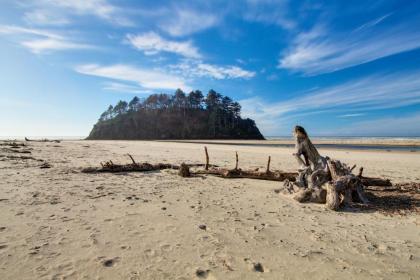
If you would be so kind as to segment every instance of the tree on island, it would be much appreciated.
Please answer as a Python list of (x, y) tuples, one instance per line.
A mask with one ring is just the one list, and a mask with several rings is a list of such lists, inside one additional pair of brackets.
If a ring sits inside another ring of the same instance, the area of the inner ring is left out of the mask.
[(102, 113), (97, 123), (87, 139), (208, 139), (264, 139), (252, 119), (241, 119), (241, 105), (235, 101), (211, 89), (205, 97), (200, 90), (194, 90), (187, 94), (179, 88), (173, 95), (165, 94), (153, 94), (144, 99), (134, 97), (129, 103), (121, 100), (114, 106), (110, 105), (106, 111)]

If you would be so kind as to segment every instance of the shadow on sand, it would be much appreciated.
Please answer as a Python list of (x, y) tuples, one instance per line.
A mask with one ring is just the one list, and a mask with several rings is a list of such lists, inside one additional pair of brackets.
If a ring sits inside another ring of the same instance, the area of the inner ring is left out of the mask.
[(404, 215), (412, 213), (420, 213), (420, 183), (407, 183), (405, 184), (400, 184), (390, 187), (375, 187), (371, 186), (366, 188), (366, 195), (370, 202), (368, 205), (358, 204), (352, 206), (341, 210), (345, 212), (379, 212), (386, 215)]

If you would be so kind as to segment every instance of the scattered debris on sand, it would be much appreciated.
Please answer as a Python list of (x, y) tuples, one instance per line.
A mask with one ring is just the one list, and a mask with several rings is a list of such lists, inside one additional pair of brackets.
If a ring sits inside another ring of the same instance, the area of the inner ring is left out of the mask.
[(42, 169), (47, 169), (52, 167), (52, 165), (47, 162), (45, 162), (39, 167)]
[(61, 141), (62, 140), (53, 139), (55, 140), (45, 139), (47, 138), (43, 139), (30, 139), (26, 137), (25, 136), (25, 141), (30, 142), (49, 142), (60, 143)]

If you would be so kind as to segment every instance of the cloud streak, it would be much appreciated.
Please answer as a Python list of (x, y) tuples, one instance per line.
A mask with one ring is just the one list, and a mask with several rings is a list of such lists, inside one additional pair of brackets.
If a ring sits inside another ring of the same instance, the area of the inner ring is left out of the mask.
[(23, 17), (26, 22), (30, 24), (33, 24), (47, 26), (62, 26), (70, 24), (70, 20), (65, 16), (60, 14), (54, 13), (48, 10), (42, 9), (37, 9), (24, 13)]
[(244, 7), (238, 7), (243, 9), (243, 18), (248, 21), (261, 23), (278, 25), (279, 26), (286, 30), (290, 30), (295, 28), (297, 24), (288, 14), (290, 10), (289, 1), (285, 0), (246, 0)]
[(203, 61), (187, 60), (183, 61), (183, 62), (169, 66), (170, 70), (175, 73), (191, 78), (203, 77), (210, 78), (218, 80), (229, 79), (248, 79), (253, 78), (256, 74), (255, 72), (243, 69), (242, 67), (227, 65), (229, 66), (222, 66), (205, 63), (201, 62)]
[(82, 74), (100, 77), (115, 80), (134, 82), (146, 89), (175, 89), (180, 88), (187, 91), (191, 90), (191, 87), (187, 86), (183, 79), (173, 75), (148, 69), (144, 69), (132, 66), (131, 65), (119, 64), (104, 66), (96, 64), (86, 64), (75, 67), (75, 71)]
[(189, 58), (200, 58), (201, 56), (199, 50), (195, 47), (191, 41), (179, 41), (167, 40), (163, 38), (154, 32), (148, 32), (143, 34), (133, 35), (127, 35), (127, 39), (132, 46), (141, 51), (146, 55), (153, 55), (157, 54), (161, 52), (167, 52), (172, 53), (183, 56)]
[(418, 20), (409, 20), (398, 25), (388, 26), (384, 28), (378, 28), (391, 16), (387, 14), (348, 32), (335, 32), (329, 29), (324, 25), (320, 24), (316, 25), (309, 31), (299, 33), (295, 38), (289, 49), (285, 51), (279, 60), (278, 67), (289, 70), (302, 73), (306, 75), (315, 75), (332, 72), (354, 66), (373, 61), (381, 58), (408, 51), (413, 50), (420, 47), (420, 30), (415, 27), (419, 24)]
[(205, 30), (210, 28), (216, 26), (219, 22), (220, 17), (214, 14), (199, 11), (189, 8), (180, 8), (178, 7), (173, 10), (158, 23), (159, 28), (163, 31), (173, 36), (185, 36)]
[(142, 94), (150, 94), (153, 92), (150, 90), (146, 90), (140, 87), (135, 85), (131, 85), (123, 83), (113, 82), (109, 82), (105, 83), (103, 88), (104, 90), (118, 92), (123, 93)]
[(251, 117), (256, 119), (258, 124), (262, 123), (266, 130), (275, 130), (280, 125), (300, 118), (307, 115), (340, 112), (342, 116), (344, 111), (349, 116), (359, 115), (374, 110), (396, 108), (416, 104), (420, 104), (420, 72), (402, 73), (383, 75), (375, 75), (356, 80), (354, 80), (335, 86), (323, 89), (316, 89), (299, 97), (284, 101), (273, 103), (268, 103), (257, 97), (246, 99), (241, 101), (244, 115)]
[(37, 54), (49, 51), (76, 50), (74, 49), (94, 49), (97, 47), (90, 45), (72, 41), (59, 34), (46, 30), (20, 27), (18, 26), (0, 25), (0, 35), (2, 34), (14, 37), (22, 46), (28, 49), (32, 52)]
[[(47, 25), (52, 25), (54, 21), (58, 25), (64, 24), (58, 19), (61, 17), (68, 23), (69, 19), (65, 16), (69, 14), (83, 16), (87, 16), (91, 15), (115, 25), (124, 26), (133, 26), (134, 24), (129, 18), (125, 16), (125, 11), (117, 6), (111, 4), (106, 0), (73, 0), (69, 1), (55, 0), (40, 0), (32, 3), (36, 8), (34, 11), (26, 13), (25, 18), (32, 23), (42, 25), (49, 24)], [(52, 22), (47, 20), (49, 19), (56, 19)]]
[(354, 123), (349, 125), (344, 129), (339, 129), (335, 132), (342, 135), (373, 136), (420, 136), (420, 114), (413, 114), (408, 116), (396, 117), (388, 117), (371, 120), (362, 121)]

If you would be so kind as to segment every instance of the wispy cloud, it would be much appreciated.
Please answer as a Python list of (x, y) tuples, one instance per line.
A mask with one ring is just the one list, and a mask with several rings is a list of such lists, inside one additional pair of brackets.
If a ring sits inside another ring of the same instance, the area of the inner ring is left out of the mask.
[(153, 55), (157, 54), (161, 52), (168, 52), (173, 53), (189, 58), (200, 58), (201, 56), (199, 50), (195, 47), (191, 41), (178, 41), (168, 40), (163, 38), (154, 32), (148, 32), (143, 34), (133, 35), (127, 35), (127, 39), (131, 45), (132, 45), (137, 49), (143, 51), (147, 55)]
[(61, 38), (61, 36), (47, 30), (39, 29), (27, 28), (18, 26), (10, 25), (0, 25), (0, 34), (16, 35), (23, 34), (34, 35), (52, 38), (57, 38), (57, 39)]
[(41, 53), (49, 51), (67, 50), (82, 49), (93, 49), (97, 47), (91, 45), (72, 41), (63, 36), (63, 35), (46, 30), (20, 27), (18, 26), (0, 25), (0, 35), (2, 34), (14, 37), (16, 41), (29, 50), (34, 53)]
[(143, 94), (151, 94), (152, 92), (151, 90), (147, 90), (141, 87), (134, 85), (127, 84), (123, 83), (113, 82), (107, 82), (106, 84), (105, 82), (103, 89), (105, 90), (123, 93)]
[(376, 25), (380, 23), (391, 15), (393, 14), (391, 13), (387, 13), (389, 14), (384, 15), (367, 22), (367, 23), (364, 24), (355, 29), (353, 32), (356, 32), (366, 28), (370, 28), (375, 26)]
[(116, 80), (134, 82), (138, 84), (143, 88), (148, 89), (175, 89), (180, 88), (187, 91), (191, 90), (191, 87), (187, 86), (184, 80), (174, 75), (148, 69), (143, 69), (129, 65), (121, 64), (106, 66), (95, 64), (84, 64), (86, 65), (81, 65), (75, 68), (75, 71), (82, 74), (101, 77)]
[[(40, 0), (36, 1), (32, 1), (31, 10), (25, 14), (25, 19), (33, 23), (42, 25), (45, 24), (52, 25), (54, 21), (59, 25), (63, 23), (58, 19), (61, 17), (69, 22), (69, 18), (65, 16), (69, 14), (75, 15), (84, 16), (92, 15), (113, 24), (123, 26), (133, 26), (134, 22), (127, 17), (125, 10), (110, 3), (106, 0), (73, 0), (69, 1), (57, 0)], [(49, 19), (56, 19), (50, 22)]]
[(226, 79), (235, 79), (240, 78), (245, 79), (249, 79), (255, 76), (256, 74), (255, 72), (246, 70), (240, 67), (236, 66), (222, 66), (205, 63), (200, 61), (186, 60), (183, 62), (169, 66), (172, 72), (188, 77), (192, 78), (197, 77), (208, 77), (219, 80)]
[(250, 21), (263, 23), (268, 24), (274, 24), (279, 26), (284, 29), (288, 30), (292, 29), (296, 27), (296, 22), (288, 14), (289, 10), (289, 1), (285, 0), (247, 0), (242, 8), (243, 12), (243, 16), (245, 20)]
[(334, 132), (343, 135), (371, 136), (420, 136), (420, 114), (413, 114), (408, 116), (388, 117), (380, 118), (372, 120), (367, 120), (353, 123), (349, 125), (344, 129), (339, 129)]
[(170, 15), (163, 18), (158, 24), (159, 28), (165, 32), (173, 36), (183, 36), (190, 35), (209, 28), (216, 26), (219, 22), (221, 18), (220, 16), (207, 12), (200, 11), (189, 8), (180, 8), (178, 7), (170, 11)]
[(420, 47), (420, 30), (416, 27), (420, 22), (416, 19), (407, 21), (398, 25), (390, 26), (383, 28), (378, 28), (390, 15), (388, 14), (373, 20), (355, 29), (347, 32), (339, 31), (334, 31), (323, 25), (318, 24), (309, 31), (299, 33), (294, 40), (291, 47), (281, 56), (278, 66), (282, 68), (303, 73), (307, 75), (314, 75), (331, 72), (365, 63), (381, 58), (418, 48)]
[(350, 118), (363, 116), (367, 115), (364, 113), (354, 113), (350, 114), (345, 114), (338, 116), (341, 118)]
[(420, 104), (420, 72), (412, 73), (401, 73), (385, 75), (376, 75), (356, 80), (354, 80), (335, 86), (323, 89), (316, 89), (299, 97), (284, 101), (275, 103), (267, 103), (258, 97), (242, 100), (243, 114), (256, 119), (258, 124), (262, 124), (268, 128), (265, 129), (273, 129), (280, 124), (301, 118), (306, 115), (329, 113), (335, 111), (344, 112), (355, 115), (374, 110), (394, 108), (416, 104)]
[(90, 45), (71, 42), (63, 39), (47, 38), (45, 39), (44, 39), (25, 41), (20, 44), (29, 49), (34, 53), (42, 53), (48, 51), (66, 50), (83, 49), (89, 49), (96, 48)]
[(70, 19), (64, 15), (51, 12), (52, 11), (41, 9), (37, 9), (24, 13), (23, 17), (26, 22), (30, 24), (54, 26), (61, 26), (70, 24)]

